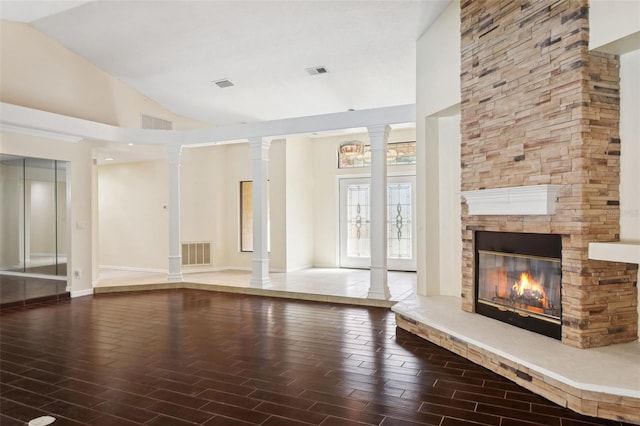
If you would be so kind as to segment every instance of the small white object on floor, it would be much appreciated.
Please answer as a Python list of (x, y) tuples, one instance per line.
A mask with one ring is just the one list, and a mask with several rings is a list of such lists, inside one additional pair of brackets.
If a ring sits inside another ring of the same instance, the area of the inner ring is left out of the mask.
[(55, 422), (56, 418), (49, 416), (40, 416), (42, 417), (35, 418), (29, 421), (28, 426), (46, 426), (51, 424)]

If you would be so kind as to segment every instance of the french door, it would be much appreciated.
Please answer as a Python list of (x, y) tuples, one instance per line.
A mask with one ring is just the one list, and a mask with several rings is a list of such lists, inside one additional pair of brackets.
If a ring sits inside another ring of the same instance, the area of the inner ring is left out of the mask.
[[(339, 232), (340, 236), (340, 266), (347, 268), (369, 268), (371, 264), (370, 255), (370, 178), (345, 178), (340, 180), (340, 214)], [(414, 217), (415, 217), (415, 176), (390, 176), (387, 180), (387, 244), (388, 268), (392, 270), (415, 271), (416, 267), (415, 251), (416, 252)]]

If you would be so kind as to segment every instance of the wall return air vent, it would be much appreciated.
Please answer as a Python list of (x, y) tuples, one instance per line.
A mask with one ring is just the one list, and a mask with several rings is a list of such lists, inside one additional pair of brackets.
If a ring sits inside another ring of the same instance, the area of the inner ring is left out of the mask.
[(173, 130), (173, 122), (171, 121), (143, 114), (141, 114), (141, 129), (168, 130)]
[(204, 265), (211, 265), (211, 246), (212, 242), (207, 241), (205, 242), (182, 242), (181, 246), (182, 258), (181, 266)]

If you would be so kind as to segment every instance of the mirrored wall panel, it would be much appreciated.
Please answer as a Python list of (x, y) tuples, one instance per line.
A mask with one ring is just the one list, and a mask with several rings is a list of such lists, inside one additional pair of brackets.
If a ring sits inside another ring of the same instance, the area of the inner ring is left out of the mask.
[[(25, 298), (41, 297), (58, 293), (66, 287), (66, 282), (61, 284), (59, 279), (67, 276), (67, 176), (68, 162), (0, 154), (0, 199), (2, 206), (0, 210), (0, 273), (4, 272), (2, 276), (2, 300), (3, 304), (13, 298), (11, 294), (22, 292)], [(25, 280), (16, 278), (23, 274), (43, 279), (35, 289), (24, 287)], [(59, 278), (47, 285), (46, 276)], [(15, 283), (20, 281), (22, 288), (10, 289), (10, 285), (19, 286)]]

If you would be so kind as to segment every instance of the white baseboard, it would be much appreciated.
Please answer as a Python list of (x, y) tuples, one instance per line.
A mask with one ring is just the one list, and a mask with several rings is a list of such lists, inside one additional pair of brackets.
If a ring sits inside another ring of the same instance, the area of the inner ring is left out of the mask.
[(71, 292), (71, 298), (86, 296), (93, 295), (94, 293), (93, 288), (92, 288), (90, 289), (89, 289), (74, 291)]
[(246, 271), (250, 271), (252, 270), (251, 267), (241, 266), (229, 266), (227, 267), (222, 268), (219, 270), (231, 270)]
[(113, 270), (126, 271), (138, 272), (161, 273), (168, 274), (168, 269), (143, 268), (139, 267), (122, 266), (110, 265), (99, 265), (99, 269)]
[(340, 266), (336, 264), (325, 264), (327, 265), (321, 264), (316, 264), (318, 265), (313, 265), (309, 267), (312, 268), (316, 268), (333, 269), (340, 268)]
[(183, 274), (188, 273), (197, 273), (216, 272), (223, 271), (231, 269), (232, 268), (226, 267), (202, 267), (182, 266), (181, 270)]

